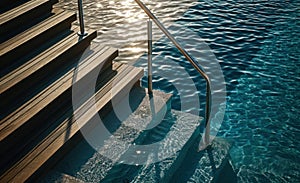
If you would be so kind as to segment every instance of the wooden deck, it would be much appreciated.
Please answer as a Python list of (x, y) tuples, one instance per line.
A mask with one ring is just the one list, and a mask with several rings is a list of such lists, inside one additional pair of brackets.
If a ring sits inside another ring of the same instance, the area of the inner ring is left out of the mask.
[[(129, 92), (131, 87), (143, 76), (143, 70), (135, 67), (113, 62), (118, 55), (119, 50), (101, 45), (91, 45), (91, 41), (97, 36), (96, 31), (86, 30), (89, 34), (83, 38), (77, 35), (79, 28), (71, 23), (77, 19), (75, 13), (52, 8), (53, 4), (57, 3), (57, 0), (15, 0), (11, 1), (3, 0), (0, 4), (0, 103), (0, 182), (19, 182), (32, 181), (57, 161), (67, 151), (80, 135), (78, 123), (80, 122), (80, 126), (85, 125), (96, 116), (98, 111), (109, 110), (111, 100), (117, 101)], [(74, 111), (72, 104), (72, 88), (74, 84), (75, 72), (77, 78), (75, 83), (83, 86), (78, 95), (82, 102), (80, 106)], [(91, 78), (96, 75), (95, 93), (91, 95), (86, 93), (84, 89), (92, 85)], [(79, 66), (82, 68), (77, 74), (74, 70)], [(96, 111), (90, 110), (96, 101)], [(74, 115), (81, 116), (74, 119)], [(96, 73), (101, 69), (100, 73)]]

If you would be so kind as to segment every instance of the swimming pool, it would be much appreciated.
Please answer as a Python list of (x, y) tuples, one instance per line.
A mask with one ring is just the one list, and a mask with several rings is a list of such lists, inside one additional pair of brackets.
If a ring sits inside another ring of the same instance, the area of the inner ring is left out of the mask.
[[(300, 155), (300, 126), (299, 122), (300, 98), (300, 20), (299, 1), (232, 1), (177, 1), (170, 3), (163, 1), (157, 3), (144, 1), (168, 25), (182, 26), (191, 30), (206, 42), (215, 55), (222, 69), (226, 83), (227, 98), (224, 120), (218, 135), (234, 142), (230, 152), (232, 164), (237, 175), (239, 182), (300, 182), (300, 164), (298, 160)], [(102, 1), (98, 3), (87, 2), (86, 9), (88, 16), (87, 22), (94, 22), (91, 27), (99, 29), (101, 34), (96, 42), (108, 41), (123, 50), (120, 60), (128, 62), (139, 57), (145, 50), (143, 39), (146, 23), (140, 20), (145, 20), (141, 13), (135, 14), (135, 10), (129, 11), (131, 4), (118, 10), (107, 8), (115, 6), (111, 2), (118, 4), (118, 1)], [(185, 62), (170, 44), (166, 43), (164, 38), (159, 39), (154, 48), (154, 54), (159, 58), (169, 58), (175, 61)], [(155, 87), (166, 91), (172, 91), (172, 81), (167, 82), (154, 77)], [(201, 90), (203, 83), (196, 73), (190, 72), (191, 76), (195, 82), (199, 81), (199, 90)], [(172, 108), (179, 108), (180, 97), (175, 98)], [(101, 28), (101, 22), (105, 22), (105, 18), (111, 21), (109, 30), (107, 25)], [(94, 7), (98, 7), (99, 14), (90, 15), (89, 11), (95, 11)], [(180, 35), (182, 29), (172, 29), (174, 34)], [(168, 67), (168, 62), (163, 65), (159, 64), (158, 68)], [(122, 39), (113, 38), (116, 32)], [(174, 75), (180, 78), (180, 73), (175, 71)], [(160, 71), (154, 68), (154, 75)], [(171, 6), (172, 3), (183, 7)], [(141, 19), (134, 20), (135, 15)], [(132, 32), (124, 35), (125, 31)], [(193, 98), (185, 98), (189, 101)], [(167, 13), (163, 14), (165, 8)], [(180, 82), (180, 79), (173, 79)], [(119, 16), (124, 16), (121, 20)], [(105, 9), (108, 11), (99, 11)]]

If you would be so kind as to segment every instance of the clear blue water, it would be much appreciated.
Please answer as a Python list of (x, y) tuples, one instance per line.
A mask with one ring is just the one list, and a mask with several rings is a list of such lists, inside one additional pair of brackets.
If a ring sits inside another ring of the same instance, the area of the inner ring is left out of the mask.
[[(300, 97), (300, 1), (259, 0), (249, 1), (240, 0), (241, 1), (196, 1), (181, 15), (173, 16), (172, 12), (177, 12), (180, 6), (171, 6), (167, 9), (169, 3), (156, 3), (152, 1), (150, 7), (165, 22), (169, 23), (171, 32), (182, 39), (183, 31), (188, 29), (199, 37), (188, 37), (197, 43), (204, 40), (214, 54), (220, 65), (223, 72), (226, 84), (226, 106), (224, 119), (218, 135), (232, 142), (233, 145), (230, 152), (231, 161), (239, 182), (300, 182), (300, 125), (299, 121)], [(195, 96), (199, 96), (201, 103), (201, 109), (189, 109), (198, 112), (203, 116), (204, 99), (203, 90), (205, 83), (174, 47), (163, 37), (154, 44), (154, 87), (175, 94), (172, 108), (179, 109), (182, 101), (193, 102)], [(128, 39), (145, 34), (145, 29), (134, 24), (134, 28), (124, 29), (119, 23), (128, 23), (117, 14), (115, 18), (111, 17), (112, 9), (105, 11), (88, 13), (87, 25), (91, 22), (95, 22), (91, 28), (98, 28), (102, 34), (95, 42), (101, 42), (101, 38), (113, 39), (102, 26), (115, 28), (121, 31), (129, 31), (126, 35), (120, 35), (124, 39), (115, 40), (116, 45), (125, 44), (126, 40), (123, 36), (129, 36)], [(188, 96), (179, 95), (174, 86), (174, 82), (184, 87), (185, 83), (180, 82), (184, 73), (171, 67), (169, 62), (164, 60), (168, 59), (187, 67), (186, 69), (199, 91)], [(134, 48), (145, 52), (145, 45), (138, 42), (121, 47), (121, 53)], [(172, 72), (175, 77), (171, 80), (167, 80), (160, 77), (161, 71)], [(128, 57), (136, 58), (137, 52), (133, 51), (128, 55), (121, 55), (121, 59)], [(106, 25), (103, 19), (108, 18), (110, 25)], [(94, 2), (90, 2), (87, 9), (93, 7)], [(185, 7), (190, 3), (184, 0)], [(180, 0), (173, 2), (180, 5)], [(123, 8), (118, 10), (122, 14)], [(119, 25), (115, 27), (110, 27), (115, 24)], [(97, 17), (102, 22), (97, 22)], [(162, 12), (165, 8), (167, 13)], [(170, 24), (169, 19), (174, 22)], [(196, 51), (192, 49), (188, 51)], [(145, 55), (141, 59), (145, 59)]]
[[(232, 164), (240, 182), (300, 182), (300, 125), (299, 121), (300, 99), (300, 1), (205, 1), (191, 7), (180, 19), (175, 21), (175, 27), (180, 25), (185, 26), (199, 35), (209, 46), (218, 60), (223, 72), (226, 83), (227, 99), (224, 119), (218, 135), (234, 143), (230, 153)], [(170, 45), (163, 39), (155, 45), (154, 54), (158, 55), (156, 59), (160, 60), (168, 55), (176, 62), (185, 62), (183, 57)], [(180, 108), (181, 99), (172, 86), (172, 81), (166, 82), (158, 76), (155, 80), (155, 87), (175, 94), (175, 100), (172, 108)], [(205, 85), (203, 80), (188, 68), (189, 72), (200, 91), (200, 99)], [(163, 61), (158, 61), (160, 66), (154, 65), (154, 75), (164, 70)], [(178, 78), (182, 77), (181, 73), (171, 68)], [(171, 30), (175, 30), (174, 34), (178, 37), (182, 34), (171, 27)], [(189, 97), (185, 99), (192, 101), (194, 97)]]

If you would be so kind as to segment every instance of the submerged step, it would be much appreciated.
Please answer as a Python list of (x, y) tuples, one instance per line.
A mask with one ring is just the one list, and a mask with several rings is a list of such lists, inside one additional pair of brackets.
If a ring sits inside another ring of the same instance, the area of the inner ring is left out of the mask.
[[(139, 167), (132, 167), (136, 175), (131, 182), (170, 182), (171, 177), (174, 175), (175, 171), (182, 163), (184, 158), (189, 151), (191, 146), (200, 135), (200, 124), (204, 118), (183, 112), (175, 110), (171, 110), (172, 116), (175, 121), (170, 130), (164, 139), (164, 141), (161, 146), (158, 147), (158, 157), (164, 157), (160, 159), (162, 160), (155, 163), (147, 164), (143, 165)], [(134, 172), (128, 172), (132, 175)]]
[[(143, 113), (136, 113), (135, 117), (132, 116), (123, 122), (119, 121), (104, 120), (105, 126), (112, 131), (113, 135), (109, 139), (105, 140), (101, 148), (96, 150), (85, 141), (81, 142), (55, 169), (78, 178), (86, 182), (162, 182), (170, 180), (171, 176), (180, 165), (184, 158), (188, 150), (200, 133), (199, 126), (203, 118), (190, 114), (174, 110), (170, 110), (167, 114), (163, 116), (163, 121), (159, 124), (155, 125), (147, 123), (143, 117)], [(148, 148), (148, 153), (140, 146), (152, 144), (157, 144)], [(146, 130), (137, 133), (139, 126)]]

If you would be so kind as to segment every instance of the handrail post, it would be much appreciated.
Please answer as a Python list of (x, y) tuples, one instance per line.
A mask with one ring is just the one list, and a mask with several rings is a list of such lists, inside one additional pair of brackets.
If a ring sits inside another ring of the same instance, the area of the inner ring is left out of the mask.
[(150, 18), (147, 23), (148, 42), (148, 94), (152, 94), (153, 87), (152, 84), (152, 22)]
[(206, 121), (205, 126), (205, 130), (203, 138), (204, 138), (203, 140), (204, 144), (203, 144), (205, 148), (210, 144), (210, 121), (211, 105), (211, 89), (210, 82), (207, 82), (206, 91), (206, 108), (205, 115)]
[(79, 20), (80, 28), (80, 32), (78, 32), (78, 35), (81, 36), (86, 36), (87, 34), (84, 29), (84, 24), (83, 13), (82, 0), (78, 0), (78, 4)]

